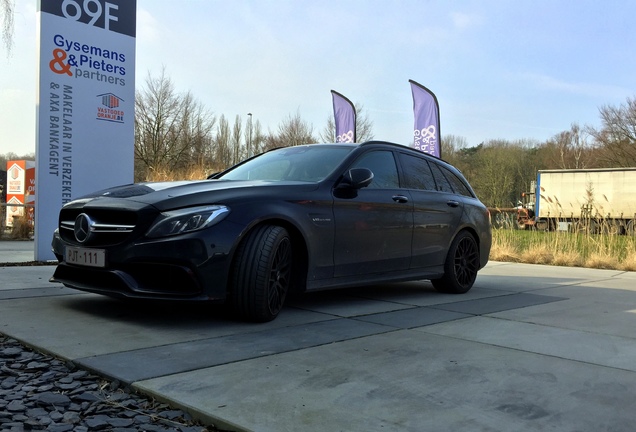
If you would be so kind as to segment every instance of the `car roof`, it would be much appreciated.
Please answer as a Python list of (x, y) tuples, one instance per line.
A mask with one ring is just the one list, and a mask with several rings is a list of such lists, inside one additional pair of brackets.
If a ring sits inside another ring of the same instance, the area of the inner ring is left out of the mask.
[[(397, 150), (405, 151), (418, 156), (423, 157), (440, 162), (453, 170), (459, 172), (461, 175), (461, 171), (450, 163), (441, 158), (415, 149), (406, 145), (396, 143), (387, 141), (377, 140), (370, 140), (360, 143), (347, 143), (343, 142), (339, 143), (310, 143), (301, 145), (297, 147), (308, 146), (322, 146), (347, 147), (357, 147), (359, 148), (376, 146), (381, 147), (391, 147)], [(269, 151), (282, 149), (287, 147), (279, 147)]]

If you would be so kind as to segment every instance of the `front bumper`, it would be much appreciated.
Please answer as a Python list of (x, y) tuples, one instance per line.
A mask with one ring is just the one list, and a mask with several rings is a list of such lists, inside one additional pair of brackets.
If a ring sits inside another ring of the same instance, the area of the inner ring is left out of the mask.
[(104, 268), (75, 265), (64, 261), (66, 245), (57, 232), (53, 237), (52, 248), (59, 262), (51, 280), (79, 290), (121, 298), (156, 299), (165, 300), (224, 301), (227, 294), (227, 281), (229, 270), (229, 254), (237, 235), (233, 230), (228, 230), (226, 225), (226, 230), (212, 228), (199, 233), (151, 240), (143, 239), (122, 245), (104, 247), (107, 262)]

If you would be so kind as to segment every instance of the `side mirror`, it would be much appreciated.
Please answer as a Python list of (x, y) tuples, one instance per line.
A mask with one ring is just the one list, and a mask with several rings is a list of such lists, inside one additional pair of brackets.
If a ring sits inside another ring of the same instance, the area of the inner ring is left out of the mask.
[(338, 188), (355, 189), (360, 189), (369, 186), (373, 180), (374, 176), (373, 172), (367, 168), (353, 168), (345, 172), (341, 181), (338, 186)]

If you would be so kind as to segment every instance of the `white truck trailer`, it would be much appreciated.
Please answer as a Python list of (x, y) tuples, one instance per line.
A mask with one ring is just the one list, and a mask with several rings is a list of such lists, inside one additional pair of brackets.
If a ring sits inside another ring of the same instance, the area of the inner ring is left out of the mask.
[(595, 233), (636, 234), (636, 168), (596, 169), (539, 170), (533, 193), (526, 194), (530, 199), (526, 201), (526, 212), (519, 212), (518, 223), (520, 227), (534, 227), (540, 230), (558, 230), (583, 231)]

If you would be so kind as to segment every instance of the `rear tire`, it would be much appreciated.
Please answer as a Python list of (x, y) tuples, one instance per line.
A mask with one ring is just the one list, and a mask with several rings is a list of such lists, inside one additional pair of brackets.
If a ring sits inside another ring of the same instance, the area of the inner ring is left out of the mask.
[(444, 265), (444, 277), (431, 281), (433, 286), (438, 292), (454, 294), (462, 294), (468, 292), (472, 287), (476, 279), (480, 264), (479, 252), (477, 243), (473, 236), (466, 231), (461, 231), (453, 241), (447, 255)]
[(266, 322), (275, 319), (282, 308), (291, 283), (292, 269), (292, 244), (288, 232), (280, 226), (266, 225), (255, 228), (247, 237), (239, 246), (233, 266), (230, 299), (236, 312), (242, 317), (251, 321), (260, 322)]

